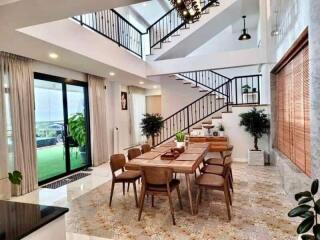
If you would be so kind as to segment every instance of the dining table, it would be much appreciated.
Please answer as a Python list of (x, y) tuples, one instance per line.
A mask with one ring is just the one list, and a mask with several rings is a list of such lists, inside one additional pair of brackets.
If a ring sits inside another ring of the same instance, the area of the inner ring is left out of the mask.
[(161, 155), (169, 151), (176, 146), (172, 140), (171, 142), (164, 143), (153, 149), (149, 152), (143, 154), (131, 160), (126, 163), (126, 169), (131, 170), (140, 170), (140, 168), (145, 166), (152, 167), (164, 167), (171, 168), (174, 173), (179, 173), (185, 175), (186, 185), (188, 194), (190, 209), (191, 214), (194, 215), (193, 198), (192, 196), (190, 175), (193, 175), (201, 163), (204, 159), (208, 151), (209, 143), (189, 143), (184, 152), (179, 155), (179, 157), (174, 160), (162, 160)]

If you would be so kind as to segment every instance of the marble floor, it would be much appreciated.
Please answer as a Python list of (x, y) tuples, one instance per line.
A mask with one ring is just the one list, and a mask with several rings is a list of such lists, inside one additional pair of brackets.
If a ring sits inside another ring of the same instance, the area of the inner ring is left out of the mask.
[(274, 167), (253, 167), (243, 163), (234, 163), (233, 167), (235, 183), (235, 192), (233, 196), (232, 221), (228, 222), (223, 195), (218, 192), (208, 191), (203, 195), (203, 201), (199, 208), (199, 213), (192, 217), (189, 212), (188, 201), (183, 175), (181, 175), (181, 185), (184, 210), (179, 209), (176, 195), (174, 194), (175, 211), (177, 226), (172, 226), (170, 217), (168, 203), (166, 198), (156, 198), (154, 209), (149, 201), (146, 202), (141, 222), (137, 222), (138, 211), (135, 207), (132, 190), (123, 197), (121, 185), (115, 188), (112, 208), (108, 207), (111, 174), (109, 168), (106, 164), (93, 169), (91, 176), (84, 178), (57, 189), (40, 189), (24, 196), (12, 200), (17, 201), (67, 207), (71, 210), (66, 216), (67, 222), (67, 239), (72, 240), (139, 239), (214, 239), (229, 240), (233, 239), (242, 240), (297, 239), (295, 232), (297, 223), (287, 217), (288, 211), (293, 207), (292, 202), (287, 197), (282, 189), (278, 169)]

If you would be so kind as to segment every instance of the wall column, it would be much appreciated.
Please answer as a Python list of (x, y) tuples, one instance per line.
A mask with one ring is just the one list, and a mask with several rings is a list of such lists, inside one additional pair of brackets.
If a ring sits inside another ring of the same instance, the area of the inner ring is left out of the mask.
[(310, 68), (310, 87), (311, 109), (311, 147), (312, 177), (316, 178), (320, 178), (320, 43), (319, 39), (320, 33), (320, 0), (310, 0), (310, 14), (309, 37), (309, 46)]

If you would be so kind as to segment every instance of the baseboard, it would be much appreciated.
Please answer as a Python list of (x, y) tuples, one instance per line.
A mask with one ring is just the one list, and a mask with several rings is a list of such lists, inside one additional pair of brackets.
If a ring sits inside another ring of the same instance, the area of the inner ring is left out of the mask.
[(234, 163), (235, 162), (244, 163), (248, 163), (248, 159), (246, 158), (238, 158), (232, 157)]

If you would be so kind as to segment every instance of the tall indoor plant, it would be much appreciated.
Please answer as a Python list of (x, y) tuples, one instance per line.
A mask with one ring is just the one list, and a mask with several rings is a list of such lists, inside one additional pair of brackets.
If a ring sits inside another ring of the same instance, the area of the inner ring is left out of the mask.
[(254, 141), (254, 149), (248, 150), (249, 160), (249, 164), (252, 165), (264, 165), (264, 152), (258, 148), (258, 141), (264, 134), (268, 134), (269, 133), (270, 125), (270, 121), (267, 114), (264, 111), (266, 110), (259, 110), (254, 107), (251, 111), (244, 113), (243, 113), (239, 115), (241, 119), (240, 122), (240, 126), (244, 126), (246, 131), (253, 137)]
[(73, 115), (68, 119), (68, 126), (69, 126), (68, 130), (70, 135), (75, 142), (79, 147), (80, 152), (85, 152), (85, 148), (87, 140), (86, 129), (86, 125), (85, 118), (83, 113), (77, 113)]
[(144, 115), (144, 117), (141, 122), (141, 127), (143, 135), (144, 135), (148, 138), (151, 137), (152, 141), (152, 146), (156, 145), (155, 144), (155, 138), (156, 134), (158, 134), (163, 126), (163, 119), (161, 115), (159, 114), (150, 114), (148, 113)]

